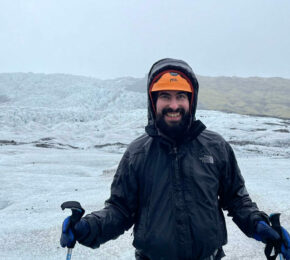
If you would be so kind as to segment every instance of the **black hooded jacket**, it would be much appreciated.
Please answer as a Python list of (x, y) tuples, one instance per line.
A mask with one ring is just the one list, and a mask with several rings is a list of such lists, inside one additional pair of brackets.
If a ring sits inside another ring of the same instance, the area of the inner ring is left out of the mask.
[(256, 204), (252, 202), (247, 192), (233, 151), (229, 144), (219, 135), (211, 131), (205, 130), (205, 126), (199, 121), (194, 120), (197, 102), (198, 83), (192, 69), (184, 61), (171, 59), (163, 59), (153, 65), (148, 76), (148, 88), (156, 75), (165, 70), (176, 70), (185, 74), (190, 80), (194, 89), (194, 95), (191, 110), (192, 119), (190, 127), (182, 141), (177, 144), (160, 135), (156, 129), (153, 110), (148, 94), (148, 124), (146, 128), (146, 133), (135, 140), (129, 145), (120, 162), (111, 187), (111, 195), (105, 204), (105, 208), (84, 216), (90, 226), (90, 234), (80, 243), (95, 249), (107, 241), (116, 238), (134, 225), (134, 239), (133, 244), (140, 254), (152, 260), (166, 259), (171, 260), (192, 260), (203, 259), (209, 256), (217, 249), (227, 243), (227, 235), (224, 217), (222, 210), (227, 210), (228, 214), (244, 233), (249, 237), (253, 237), (255, 221), (268, 218), (266, 215), (258, 210)]

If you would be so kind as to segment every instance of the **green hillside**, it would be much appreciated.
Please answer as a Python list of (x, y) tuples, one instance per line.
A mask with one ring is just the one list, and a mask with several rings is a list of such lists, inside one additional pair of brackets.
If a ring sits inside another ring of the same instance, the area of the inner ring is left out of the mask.
[[(213, 77), (197, 76), (200, 85), (198, 107), (199, 109), (216, 110), (239, 113), (240, 114), (260, 115), (287, 118), (290, 118), (290, 79), (278, 78), (270, 78), (252, 77), (248, 78), (232, 77)], [(125, 87), (131, 91), (146, 92), (146, 85), (147, 77), (133, 80)]]
[(200, 85), (199, 94), (199, 101), (198, 108), (201, 109), (218, 110), (243, 114), (259, 115), (290, 118), (290, 79), (276, 78), (264, 78), (252, 77), (248, 78), (228, 77), (211, 77), (197, 76)]

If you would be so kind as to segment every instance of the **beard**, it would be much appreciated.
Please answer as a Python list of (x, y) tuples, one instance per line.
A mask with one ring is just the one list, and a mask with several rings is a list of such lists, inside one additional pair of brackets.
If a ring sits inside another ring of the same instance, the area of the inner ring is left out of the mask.
[[(160, 113), (156, 115), (156, 125), (159, 130), (164, 134), (169, 137), (175, 140), (179, 140), (183, 138), (189, 126), (190, 122), (190, 115), (188, 111), (186, 111), (182, 108), (178, 108), (178, 109), (174, 111), (173, 109), (169, 108), (164, 108)], [(165, 115), (170, 112), (179, 112), (181, 115), (181, 119), (180, 121), (167, 123), (165, 120)]]

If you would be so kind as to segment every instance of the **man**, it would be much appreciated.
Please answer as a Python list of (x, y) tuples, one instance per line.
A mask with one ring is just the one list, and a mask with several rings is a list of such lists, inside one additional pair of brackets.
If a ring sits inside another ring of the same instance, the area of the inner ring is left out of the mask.
[[(246, 189), (232, 149), (228, 143), (219, 135), (206, 129), (202, 122), (195, 119), (198, 91), (198, 82), (190, 66), (182, 60), (164, 59), (153, 64), (148, 76), (148, 124), (145, 129), (146, 133), (132, 142), (121, 159), (111, 187), (111, 195), (105, 204), (105, 208), (87, 215), (78, 222), (74, 227), (70, 227), (70, 217), (64, 221), (61, 243), (63, 247), (68, 246), (76, 240), (83, 245), (96, 248), (107, 241), (116, 238), (134, 225), (134, 239), (133, 244), (136, 249), (136, 259), (205, 260), (221, 259), (224, 255), (222, 248), (227, 242), (226, 226), (222, 210), (227, 210), (232, 219), (246, 235), (263, 242), (282, 241), (280, 235), (269, 226), (268, 215), (258, 210), (257, 205), (251, 201)], [(290, 259), (290, 242), (289, 235), (283, 228), (283, 253), (286, 259)]]

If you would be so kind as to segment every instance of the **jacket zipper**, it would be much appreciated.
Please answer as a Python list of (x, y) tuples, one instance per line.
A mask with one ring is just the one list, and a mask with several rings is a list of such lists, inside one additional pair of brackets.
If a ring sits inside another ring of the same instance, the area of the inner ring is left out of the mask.
[[(174, 161), (174, 171), (176, 176), (178, 176), (179, 180), (180, 180), (180, 184), (182, 187), (182, 193), (183, 205), (186, 215), (188, 224), (189, 232), (191, 235), (192, 236), (191, 239), (194, 239), (192, 231), (190, 225), (190, 220), (189, 211), (185, 202), (185, 182), (183, 174), (180, 169), (179, 164), (178, 153), (178, 149), (175, 145), (173, 148), (173, 153), (175, 158)], [(193, 252), (186, 252), (186, 256), (189, 253), (191, 256)], [(176, 177), (174, 178), (176, 179)]]

